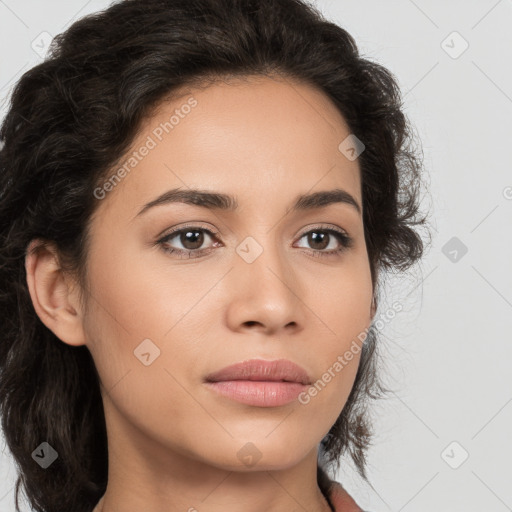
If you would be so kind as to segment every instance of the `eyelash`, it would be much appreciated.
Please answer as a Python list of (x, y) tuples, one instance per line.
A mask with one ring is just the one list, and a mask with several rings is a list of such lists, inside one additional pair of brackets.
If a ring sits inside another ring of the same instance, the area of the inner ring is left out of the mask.
[[(170, 240), (183, 233), (194, 231), (206, 232), (211, 238), (216, 238), (219, 234), (208, 229), (195, 226), (189, 226), (173, 231), (156, 242), (161, 246), (163, 251), (169, 254), (176, 254), (180, 259), (185, 258), (187, 253), (189, 259), (198, 258), (212, 251), (212, 248), (205, 249), (185, 250), (166, 247), (165, 245)], [(313, 257), (335, 257), (353, 246), (354, 240), (343, 231), (331, 228), (317, 227), (303, 233), (299, 238), (300, 241), (305, 236), (313, 232), (320, 233), (327, 233), (335, 236), (342, 246), (337, 249), (328, 251), (311, 249), (308, 252), (312, 251)]]

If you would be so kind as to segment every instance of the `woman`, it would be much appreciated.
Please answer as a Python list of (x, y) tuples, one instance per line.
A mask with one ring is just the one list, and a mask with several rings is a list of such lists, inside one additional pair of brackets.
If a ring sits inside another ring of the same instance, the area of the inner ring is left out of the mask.
[(22, 484), (34, 511), (108, 512), (177, 510), (218, 511), (362, 510), (332, 475), (347, 452), (366, 481), (365, 454), (373, 434), (367, 411), (370, 400), (385, 394), (377, 374), (377, 333), (374, 325), (380, 280), (385, 270), (405, 270), (421, 257), (425, 246), (416, 228), (426, 222), (419, 214), (420, 162), (408, 145), (411, 130), (401, 109), (399, 90), (390, 71), (361, 57), (351, 36), (300, 0), (124, 0), (97, 14), (81, 19), (54, 40), (49, 58), (22, 76), (1, 129), (0, 268), (2, 343), (0, 347), (0, 398), (4, 436), (20, 470), (15, 499)]

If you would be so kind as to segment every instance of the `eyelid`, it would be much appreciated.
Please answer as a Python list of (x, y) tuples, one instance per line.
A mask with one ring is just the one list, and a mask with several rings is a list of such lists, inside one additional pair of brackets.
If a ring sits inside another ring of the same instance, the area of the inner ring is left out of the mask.
[(181, 231), (188, 228), (194, 228), (203, 229), (207, 231), (210, 231), (213, 235), (218, 236), (220, 235), (220, 231), (215, 228), (211, 225), (208, 225), (208, 227), (203, 226), (199, 220), (195, 222), (189, 222), (178, 226), (168, 231), (164, 231), (161, 235), (157, 235), (159, 239), (168, 237), (168, 236)]
[(349, 233), (344, 229), (332, 224), (330, 224), (321, 223), (316, 225), (306, 227), (303, 232), (299, 235), (298, 234), (299, 238), (303, 236), (311, 231), (316, 229), (319, 230), (333, 230), (338, 232), (348, 237), (350, 237)]

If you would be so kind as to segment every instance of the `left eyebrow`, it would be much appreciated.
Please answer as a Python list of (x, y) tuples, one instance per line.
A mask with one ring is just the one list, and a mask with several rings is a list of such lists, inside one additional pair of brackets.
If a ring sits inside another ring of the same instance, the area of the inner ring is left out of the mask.
[[(176, 202), (194, 205), (212, 210), (235, 211), (238, 207), (238, 200), (233, 196), (218, 192), (195, 189), (178, 189), (169, 190), (143, 206), (136, 216), (139, 216), (148, 210), (157, 206)], [(354, 197), (349, 193), (342, 189), (337, 188), (332, 190), (315, 192), (310, 194), (299, 195), (295, 200), (292, 207), (292, 211), (304, 211), (322, 208), (335, 203), (343, 203), (352, 206), (361, 215), (361, 207)]]

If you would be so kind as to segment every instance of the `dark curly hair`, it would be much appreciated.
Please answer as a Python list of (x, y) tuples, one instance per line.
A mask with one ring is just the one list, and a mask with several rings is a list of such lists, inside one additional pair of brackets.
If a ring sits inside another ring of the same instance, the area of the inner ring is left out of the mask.
[[(16, 510), (21, 485), (33, 509), (42, 512), (90, 512), (106, 490), (108, 462), (105, 421), (98, 374), (88, 348), (65, 345), (40, 320), (31, 302), (24, 263), (29, 244), (34, 238), (56, 246), (63, 269), (74, 274), (85, 291), (90, 219), (99, 203), (92, 191), (105, 180), (129, 148), (145, 118), (182, 86), (206, 84), (229, 77), (276, 75), (311, 85), (324, 92), (336, 105), (354, 135), (366, 145), (358, 160), (361, 172), (364, 230), (376, 302), (382, 270), (404, 271), (423, 256), (425, 244), (417, 229), (427, 223), (420, 210), (422, 160), (413, 144), (412, 128), (402, 110), (401, 94), (393, 75), (386, 68), (361, 57), (354, 40), (348, 32), (327, 19), (312, 5), (300, 0), (122, 0), (103, 11), (82, 18), (53, 40), (46, 60), (25, 73), (14, 87), (7, 114), (0, 128), (0, 405), (4, 435), (19, 471), (15, 492)], [(329, 490), (328, 470), (346, 453), (350, 454), (360, 475), (367, 481), (365, 453), (373, 436), (368, 414), (369, 400), (383, 397), (387, 391), (377, 373), (377, 331), (372, 323), (362, 350), (358, 371), (347, 404), (321, 444), (317, 481), (325, 495)], [(60, 456), (47, 470), (41, 470), (31, 455), (43, 440), (53, 446)]]

